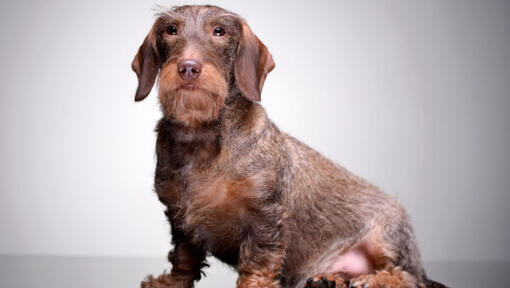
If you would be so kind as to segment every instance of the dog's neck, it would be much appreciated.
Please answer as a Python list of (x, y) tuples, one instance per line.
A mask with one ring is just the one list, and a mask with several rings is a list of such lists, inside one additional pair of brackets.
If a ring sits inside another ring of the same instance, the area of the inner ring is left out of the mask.
[(173, 119), (165, 117), (160, 121), (156, 130), (158, 133), (158, 137), (165, 137), (165, 141), (172, 144), (170, 148), (173, 152), (174, 157), (178, 157), (180, 162), (185, 165), (191, 163), (198, 165), (206, 164), (213, 159), (220, 153), (223, 142), (228, 141), (232, 137), (242, 136), (241, 130), (245, 130), (246, 122), (246, 116), (253, 105), (258, 105), (246, 99), (241, 94), (236, 94), (226, 98), (225, 106), (221, 110), (217, 120), (201, 124), (193, 127), (185, 125)]

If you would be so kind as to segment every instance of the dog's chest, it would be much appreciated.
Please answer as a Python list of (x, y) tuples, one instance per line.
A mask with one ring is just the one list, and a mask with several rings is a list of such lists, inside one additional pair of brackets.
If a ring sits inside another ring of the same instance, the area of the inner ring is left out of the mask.
[(180, 186), (178, 193), (179, 210), (177, 214), (183, 229), (191, 240), (203, 246), (214, 254), (226, 254), (237, 253), (246, 231), (250, 219), (256, 211), (256, 203), (260, 188), (255, 177), (236, 177), (227, 173), (218, 173), (211, 169), (200, 171), (193, 171), (182, 176), (177, 182), (186, 184)]

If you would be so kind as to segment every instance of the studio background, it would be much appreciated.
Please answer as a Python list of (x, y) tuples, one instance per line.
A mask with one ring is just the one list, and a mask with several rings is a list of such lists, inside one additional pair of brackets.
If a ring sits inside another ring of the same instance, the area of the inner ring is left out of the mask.
[[(398, 198), (411, 215), (424, 261), (428, 263), (510, 263), (510, 176), (510, 1), (227, 1), (207, 1), (242, 15), (273, 56), (277, 67), (268, 75), (262, 95), (262, 103), (272, 120), (282, 129)], [(166, 266), (164, 260), (169, 249), (169, 226), (153, 189), (155, 125), (161, 115), (154, 89), (144, 102), (133, 103), (137, 80), (129, 65), (152, 24), (155, 3), (167, 6), (207, 2), (201, 1), (9, 1), (0, 2), (0, 255), (26, 255), (146, 258), (157, 257), (162, 267), (149, 266), (145, 272), (159, 274)], [(235, 275), (223, 265), (213, 265), (208, 271), (208, 280), (234, 284)]]

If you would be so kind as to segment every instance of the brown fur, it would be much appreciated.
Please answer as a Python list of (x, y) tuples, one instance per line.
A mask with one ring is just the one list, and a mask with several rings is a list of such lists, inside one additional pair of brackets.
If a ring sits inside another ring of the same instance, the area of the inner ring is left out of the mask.
[[(149, 276), (141, 287), (192, 287), (195, 280), (199, 280), (206, 256), (210, 254), (231, 265), (239, 272), (237, 287), (304, 287), (307, 278), (326, 273), (337, 258), (354, 248), (366, 254), (372, 269), (383, 269), (392, 275), (404, 270), (402, 283), (420, 283), (426, 280), (408, 216), (397, 202), (370, 184), (329, 160), (296, 139), (280, 131), (268, 118), (258, 102), (266, 76), (275, 66), (268, 50), (239, 16), (214, 6), (181, 6), (161, 12), (131, 64), (139, 79), (135, 100), (142, 100), (148, 95), (159, 73), (159, 97), (164, 117), (157, 124), (157, 161), (155, 188), (160, 200), (167, 208), (166, 214), (170, 222), (174, 249), (169, 253), (172, 271), (157, 278)], [(177, 70), (178, 62), (184, 59), (192, 59), (201, 63), (202, 70), (195, 80), (186, 80)], [(337, 279), (358, 277), (341, 271), (331, 277)], [(367, 278), (373, 283), (374, 279), (388, 282), (381, 272)], [(225, 35), (215, 35), (217, 27), (224, 29)]]
[(417, 283), (417, 279), (408, 273), (399, 268), (392, 268), (394, 269), (389, 269), (378, 271), (374, 274), (363, 275), (354, 279), (351, 279), (350, 283), (351, 287), (361, 288), (365, 286), (373, 288), (404, 288), (425, 287), (423, 283)]
[(212, 121), (218, 118), (220, 110), (224, 105), (228, 85), (218, 71), (209, 65), (204, 65), (201, 75), (197, 84), (201, 89), (187, 90), (180, 89), (178, 80), (177, 65), (174, 61), (162, 67), (159, 78), (160, 104), (166, 109), (165, 113), (168, 115), (173, 115), (175, 119), (181, 122), (187, 126), (194, 127), (198, 126), (202, 123)]

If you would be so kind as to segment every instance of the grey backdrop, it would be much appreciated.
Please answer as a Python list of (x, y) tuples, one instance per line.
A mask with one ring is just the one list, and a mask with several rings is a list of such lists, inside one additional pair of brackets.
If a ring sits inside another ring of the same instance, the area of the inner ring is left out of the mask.
[[(510, 211), (510, 1), (227, 1), (207, 1), (241, 14), (273, 54), (277, 68), (268, 76), (262, 98), (269, 115), (280, 127), (398, 198), (411, 214), (425, 261), (510, 261)], [(143, 103), (133, 103), (137, 80), (129, 65), (153, 21), (153, 4), (175, 5), (189, 2), (119, 1), (11, 1), (0, 2), (0, 254), (110, 255), (119, 256), (165, 256), (169, 248), (168, 227), (160, 204), (152, 190), (154, 162), (155, 123), (160, 116), (154, 91)]]

